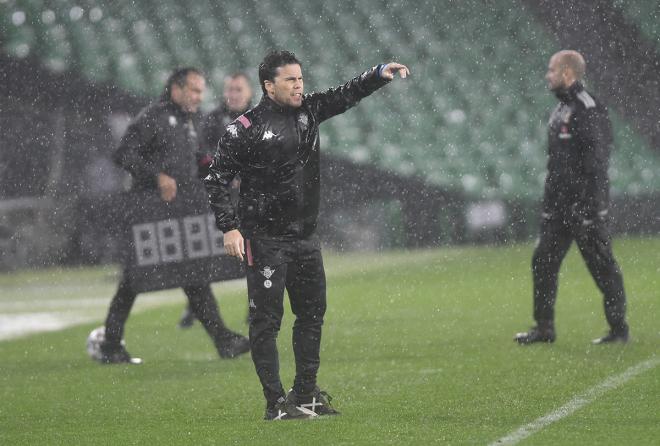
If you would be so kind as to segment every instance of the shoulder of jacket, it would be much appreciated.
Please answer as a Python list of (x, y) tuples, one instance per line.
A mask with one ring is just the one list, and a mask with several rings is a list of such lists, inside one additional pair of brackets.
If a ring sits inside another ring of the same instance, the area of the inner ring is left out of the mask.
[(244, 113), (246, 114), (242, 114), (235, 119), (234, 122), (238, 124), (247, 130), (248, 129), (253, 126), (254, 116), (250, 113)]
[(138, 112), (133, 118), (134, 121), (137, 120), (145, 118), (145, 117), (154, 115), (154, 106), (153, 104), (149, 104), (138, 111)]
[(156, 101), (149, 104), (142, 109), (147, 114), (155, 115), (162, 114), (171, 114), (171, 110), (168, 109), (168, 104), (160, 101)]
[(233, 122), (238, 123), (241, 128), (245, 130), (254, 130), (255, 127), (259, 127), (264, 121), (268, 121), (268, 116), (263, 115), (268, 113), (268, 110), (257, 106), (245, 112), (237, 117)]
[(216, 107), (216, 108), (209, 112), (205, 117), (206, 119), (211, 120), (216, 120), (220, 121), (224, 117), (225, 113), (224, 109), (221, 107)]
[(173, 115), (164, 105), (165, 104), (158, 102), (150, 104), (143, 108), (134, 119), (134, 121), (159, 121), (163, 119), (163, 118), (167, 119)]
[(235, 119), (231, 122), (225, 127), (225, 134), (232, 138), (232, 139), (250, 137), (248, 136), (254, 127), (254, 117), (252, 111), (249, 111), (243, 114), (242, 114)]
[(588, 92), (586, 90), (582, 90), (576, 94), (576, 102), (582, 106), (585, 110), (593, 109), (597, 108), (598, 104), (597, 100)]

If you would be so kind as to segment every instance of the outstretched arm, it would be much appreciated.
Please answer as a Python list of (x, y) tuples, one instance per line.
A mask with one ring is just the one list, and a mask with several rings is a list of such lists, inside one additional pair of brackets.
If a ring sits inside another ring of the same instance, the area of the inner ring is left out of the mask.
[(401, 64), (392, 62), (387, 64), (381, 64), (370, 69), (339, 87), (330, 89), (326, 91), (311, 94), (305, 97), (305, 101), (307, 105), (315, 114), (321, 122), (343, 112), (356, 105), (362, 99), (366, 97), (393, 80), (395, 74), (398, 72), (401, 77), (405, 78), (410, 72), (406, 66)]

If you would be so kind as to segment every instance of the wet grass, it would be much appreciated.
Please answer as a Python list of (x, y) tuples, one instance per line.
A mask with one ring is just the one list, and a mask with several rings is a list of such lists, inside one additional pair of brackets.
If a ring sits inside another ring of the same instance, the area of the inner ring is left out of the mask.
[[(335, 399), (340, 417), (302, 422), (264, 423), (261, 391), (249, 356), (230, 361), (219, 361), (199, 324), (187, 332), (174, 328), (184, 302), (144, 311), (131, 317), (126, 334), (129, 351), (146, 359), (143, 366), (100, 366), (87, 358), (83, 342), (94, 324), (0, 343), (0, 444), (303, 444), (487, 444), (550, 412), (591, 387), (657, 354), (660, 337), (657, 315), (660, 311), (660, 239), (624, 239), (615, 241), (615, 252), (624, 272), (633, 342), (625, 346), (591, 346), (588, 341), (606, 331), (601, 298), (575, 248), (564, 263), (557, 307), (557, 343), (519, 348), (512, 340), (513, 334), (531, 325), (530, 244), (498, 248), (460, 248), (381, 254), (326, 254), (329, 306), (324, 334), (319, 382)], [(659, 434), (660, 367), (655, 367), (526, 440), (528, 444), (656, 444)], [(216, 286), (227, 323), (246, 333), (244, 291), (234, 289), (224, 294), (222, 285)], [(292, 317), (287, 311), (279, 343), (284, 385), (293, 382), (293, 362), (290, 340)], [(57, 283), (107, 281), (108, 270), (97, 274), (76, 270), (57, 272)], [(21, 273), (32, 284), (51, 280), (52, 272)], [(18, 286), (14, 280), (0, 278), (7, 285)]]

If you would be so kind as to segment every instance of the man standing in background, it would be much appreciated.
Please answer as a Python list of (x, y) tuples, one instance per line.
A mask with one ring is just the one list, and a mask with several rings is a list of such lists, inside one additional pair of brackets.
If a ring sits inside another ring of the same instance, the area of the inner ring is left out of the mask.
[[(204, 178), (207, 174), (211, 159), (211, 155), (216, 149), (219, 141), (225, 131), (226, 126), (248, 110), (251, 106), (253, 94), (249, 79), (245, 73), (237, 72), (225, 77), (223, 92), (223, 102), (215, 109), (206, 116), (203, 125), (203, 140), (209, 153), (203, 153), (200, 159), (200, 177)], [(185, 309), (179, 321), (179, 327), (183, 329), (191, 327), (195, 320), (195, 316), (189, 304)], [(238, 190), (241, 180), (237, 178), (232, 182), (232, 194), (234, 199), (238, 200)]]
[(224, 133), (226, 126), (250, 108), (252, 103), (253, 92), (248, 78), (246, 74), (242, 72), (236, 72), (226, 77), (224, 82), (223, 93), (223, 102), (206, 116), (203, 127), (204, 129), (204, 139), (208, 147), (214, 152), (220, 139)]
[[(180, 190), (199, 182), (199, 117), (198, 110), (205, 88), (205, 79), (199, 70), (190, 67), (175, 70), (169, 78), (160, 101), (143, 109), (128, 127), (114, 156), (114, 161), (130, 173), (133, 180), (133, 190), (157, 194), (161, 200), (168, 203), (178, 199)], [(250, 350), (248, 339), (228, 329), (223, 323), (209, 282), (183, 286), (191, 307), (213, 341), (217, 351), (222, 358), (232, 358)], [(105, 364), (120, 363), (141, 363), (140, 359), (131, 357), (122, 342), (125, 324), (137, 295), (132, 286), (126, 271), (110, 304), (105, 324), (104, 339), (100, 346), (100, 362)]]
[(629, 331), (625, 318), (626, 304), (622, 275), (612, 253), (611, 238), (607, 227), (609, 196), (608, 163), (613, 140), (611, 125), (606, 107), (586, 91), (581, 81), (586, 71), (586, 64), (581, 54), (575, 51), (565, 50), (554, 54), (550, 60), (546, 77), (548, 87), (560, 101), (552, 113), (549, 123), (548, 146), (549, 157), (543, 204), (540, 238), (533, 255), (532, 266), (534, 289), (534, 315), (537, 325), (529, 331), (517, 334), (514, 340), (521, 344), (555, 341), (554, 312), (560, 266), (574, 239), (593, 278), (603, 295), (605, 313), (610, 329), (608, 334), (592, 342), (598, 344), (628, 341)]

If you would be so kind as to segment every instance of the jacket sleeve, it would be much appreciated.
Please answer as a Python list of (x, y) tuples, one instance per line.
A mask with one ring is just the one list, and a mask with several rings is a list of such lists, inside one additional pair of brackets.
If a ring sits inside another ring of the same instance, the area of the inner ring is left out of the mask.
[(146, 183), (151, 183), (156, 186), (157, 177), (159, 170), (155, 164), (151, 160), (151, 155), (155, 149), (156, 128), (157, 122), (149, 112), (141, 112), (129, 126), (123, 136), (117, 149), (113, 155), (113, 161), (118, 165), (128, 171), (134, 178)]
[(231, 182), (241, 171), (243, 164), (243, 159), (249, 146), (249, 130), (236, 121), (229, 125), (221, 138), (209, 169), (209, 174), (205, 177), (204, 181), (208, 194), (210, 205), (215, 216), (217, 228), (225, 233), (231, 230), (240, 228), (240, 224), (235, 207), (231, 199)]
[(604, 210), (608, 207), (608, 191), (609, 187), (608, 174), (609, 157), (613, 140), (611, 124), (606, 109), (599, 107), (584, 110), (578, 122), (579, 128), (578, 134), (583, 152), (583, 166), (585, 178), (580, 204), (585, 218), (595, 218), (598, 212)]
[(382, 65), (378, 65), (368, 70), (339, 87), (329, 89), (324, 92), (313, 93), (305, 97), (307, 103), (311, 110), (317, 118), (319, 123), (345, 111), (359, 103), (361, 99), (368, 96), (391, 81), (381, 77), (379, 73)]

